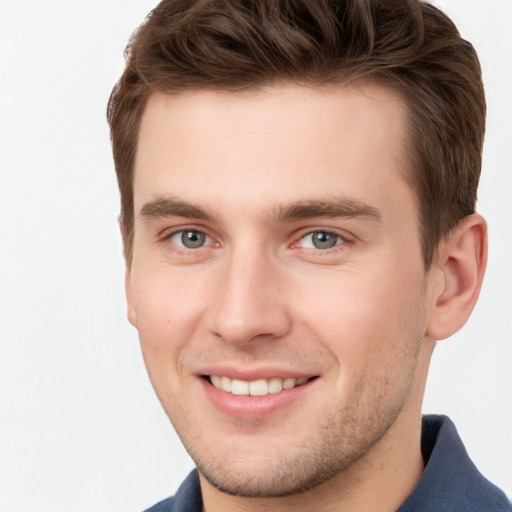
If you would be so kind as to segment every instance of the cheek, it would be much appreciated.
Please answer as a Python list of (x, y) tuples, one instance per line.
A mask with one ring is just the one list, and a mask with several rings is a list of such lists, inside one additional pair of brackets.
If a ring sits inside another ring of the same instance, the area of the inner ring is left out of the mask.
[[(156, 269), (152, 272), (148, 270), (139, 273), (145, 277), (138, 279), (136, 275), (132, 287), (133, 302), (137, 318), (137, 327), (142, 337), (147, 332), (155, 334), (159, 332), (167, 338), (171, 335), (174, 339), (184, 330), (194, 326), (196, 317), (201, 310), (204, 299), (204, 290), (194, 278), (165, 270), (160, 271)], [(160, 336), (150, 336), (147, 341), (156, 344), (161, 343)]]
[[(297, 309), (301, 308), (300, 316), (310, 334), (323, 343), (342, 367), (346, 367), (346, 371), (354, 375), (363, 373), (364, 369), (371, 367), (382, 368), (385, 362), (394, 358), (399, 354), (409, 351), (409, 346), (416, 345), (424, 322), (423, 307), (423, 295), (421, 287), (422, 273), (402, 272), (399, 267), (380, 267), (379, 272), (374, 272), (371, 268), (355, 271), (334, 272), (330, 278), (309, 282), (304, 282), (295, 288), (302, 291), (297, 296)], [(324, 286), (317, 286), (321, 282)]]
[(182, 355), (187, 344), (193, 334), (195, 324), (192, 313), (189, 308), (187, 295), (179, 292), (180, 284), (172, 280), (166, 280), (160, 275), (155, 277), (145, 274), (143, 283), (137, 285), (136, 300), (137, 328), (140, 340), (142, 354), (149, 378), (156, 393), (165, 411), (172, 420), (176, 415), (176, 408), (179, 407), (180, 398), (183, 394), (183, 377), (186, 371), (182, 363)]
[(161, 393), (170, 393), (179, 386), (179, 378), (183, 374), (182, 355), (199, 325), (203, 309), (204, 293), (189, 280), (163, 271), (146, 272), (140, 272), (145, 278), (140, 280), (134, 279), (132, 283), (133, 304), (137, 319), (137, 327), (143, 356), (147, 370), (154, 387), (161, 400), (166, 398)]

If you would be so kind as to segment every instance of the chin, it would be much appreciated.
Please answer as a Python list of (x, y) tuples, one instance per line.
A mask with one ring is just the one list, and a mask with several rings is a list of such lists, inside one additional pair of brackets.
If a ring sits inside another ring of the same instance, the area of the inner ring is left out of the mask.
[[(228, 495), (250, 498), (282, 497), (300, 494), (323, 484), (344, 473), (372, 449), (375, 444), (384, 436), (396, 418), (395, 413), (387, 417), (384, 423), (381, 418), (368, 421), (346, 416), (344, 422), (332, 418), (317, 429), (315, 433), (308, 436), (297, 435), (293, 443), (283, 439), (272, 441), (250, 436), (245, 439), (245, 450), (242, 443), (232, 442), (223, 447), (212, 438), (209, 449), (190, 446), (189, 452), (202, 476), (211, 486)], [(340, 437), (340, 432), (346, 433)]]
[(343, 469), (337, 466), (322, 464), (319, 460), (316, 464), (287, 461), (283, 461), (276, 464), (271, 462), (265, 467), (254, 468), (254, 467), (247, 468), (243, 471), (237, 471), (227, 468), (209, 468), (198, 465), (199, 472), (210, 485), (222, 492), (229, 495), (247, 498), (267, 498), (284, 497), (299, 494), (318, 486), (331, 479)]

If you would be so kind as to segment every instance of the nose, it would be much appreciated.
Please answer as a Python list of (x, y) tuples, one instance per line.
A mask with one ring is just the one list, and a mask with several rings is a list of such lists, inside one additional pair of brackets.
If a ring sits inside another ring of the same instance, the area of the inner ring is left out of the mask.
[(283, 279), (277, 265), (270, 258), (252, 251), (244, 251), (233, 254), (223, 262), (223, 271), (218, 275), (217, 292), (214, 296), (208, 317), (208, 327), (211, 333), (228, 343), (242, 345), (257, 340), (268, 340), (280, 338), (289, 332), (291, 325), (291, 319), (288, 312), (281, 284)]

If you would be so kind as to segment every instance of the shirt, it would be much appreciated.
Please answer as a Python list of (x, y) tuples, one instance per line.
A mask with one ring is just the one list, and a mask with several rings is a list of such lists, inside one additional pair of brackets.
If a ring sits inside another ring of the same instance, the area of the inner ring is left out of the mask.
[[(426, 464), (425, 469), (415, 489), (396, 512), (510, 512), (512, 508), (504, 493), (482, 476), (470, 459), (452, 421), (445, 416), (432, 416), (423, 417), (422, 428), (422, 454)], [(199, 480), (197, 470), (193, 470), (179, 488), (175, 496), (164, 500), (150, 508), (145, 512), (201, 512), (202, 504)]]

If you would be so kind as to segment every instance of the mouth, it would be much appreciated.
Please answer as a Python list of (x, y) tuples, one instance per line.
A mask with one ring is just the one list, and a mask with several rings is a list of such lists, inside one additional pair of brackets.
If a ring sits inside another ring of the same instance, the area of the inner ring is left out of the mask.
[(204, 375), (204, 379), (217, 389), (234, 395), (261, 396), (280, 393), (280, 392), (302, 386), (317, 378), (317, 376), (311, 377), (289, 378), (283, 378), (275, 377), (268, 379), (259, 379), (251, 381), (247, 381), (238, 379), (233, 379), (227, 376), (211, 375)]

